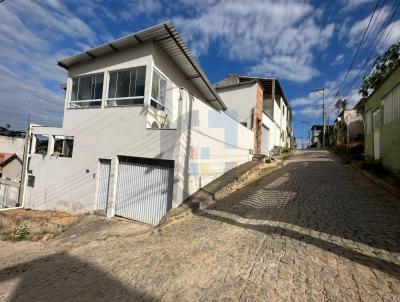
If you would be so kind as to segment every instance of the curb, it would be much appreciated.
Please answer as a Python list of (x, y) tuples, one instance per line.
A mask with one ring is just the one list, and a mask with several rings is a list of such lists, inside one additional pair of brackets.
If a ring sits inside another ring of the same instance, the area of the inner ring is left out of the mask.
[(372, 183), (384, 190), (388, 193), (394, 196), (399, 199), (400, 199), (400, 190), (389, 184), (383, 180), (380, 179), (364, 170), (360, 168), (355, 164), (354, 163), (350, 163), (352, 169), (356, 171), (366, 178)]

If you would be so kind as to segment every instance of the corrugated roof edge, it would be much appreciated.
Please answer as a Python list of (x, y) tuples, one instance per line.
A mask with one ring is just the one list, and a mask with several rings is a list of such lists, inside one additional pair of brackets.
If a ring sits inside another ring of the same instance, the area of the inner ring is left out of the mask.
[(251, 76), (239, 75), (239, 77), (250, 78), (260, 80), (275, 80), (279, 86), (281, 91), (282, 91), (283, 98), (287, 106), (287, 107), (291, 108), (291, 106), (290, 106), (285, 93), (283, 89), (281, 84), (280, 83), (279, 79), (274, 77), (263, 77)]
[(217, 85), (218, 83), (215, 85), (214, 86), (217, 91), (229, 88), (240, 86), (252, 85), (256, 83), (259, 83), (261, 86), (262, 87), (261, 83), (256, 79), (248, 81), (231, 84), (223, 85), (219, 86)]
[(206, 100), (209, 102), (218, 102), (222, 110), (226, 110), (227, 108), (201, 68), (198, 64), (183, 40), (173, 25), (170, 20), (148, 28), (107, 43), (101, 45), (96, 47), (62, 59), (57, 62), (58, 65), (68, 70), (72, 65), (97, 58), (91, 53), (97, 50), (101, 50), (104, 48), (109, 48), (102, 55), (116, 51), (117, 49), (114, 45), (133, 38), (137, 40), (139, 44), (149, 39), (152, 39), (151, 35), (145, 39), (138, 39), (138, 35), (143, 35), (164, 28), (167, 30), (170, 36), (198, 74), (211, 93), (215, 98), (215, 100)]

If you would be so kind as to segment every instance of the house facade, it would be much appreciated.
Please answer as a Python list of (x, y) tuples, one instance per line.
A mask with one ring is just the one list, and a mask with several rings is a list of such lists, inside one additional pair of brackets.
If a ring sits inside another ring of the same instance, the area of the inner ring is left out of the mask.
[(253, 132), (225, 113), (225, 105), (170, 22), (166, 22), (93, 49), (59, 61), (59, 65), (68, 70), (63, 124), (62, 128), (31, 126), (32, 137), (29, 158), (28, 175), (24, 207), (35, 209), (54, 209), (81, 213), (99, 211), (110, 217), (116, 215), (156, 225), (169, 209), (178, 206), (192, 194), (219, 176), (235, 167), (252, 159), (254, 140)]
[(343, 145), (348, 144), (352, 146), (359, 144), (363, 144), (364, 138), (364, 126), (362, 116), (357, 109), (351, 109), (347, 110), (343, 110), (339, 115), (333, 124), (328, 134), (328, 141), (329, 145)]
[(310, 147), (313, 148), (320, 148), (322, 145), (322, 134), (320, 138), (320, 134), (322, 133), (323, 126), (321, 125), (313, 125), (310, 130), (310, 137), (311, 143)]
[(5, 179), (19, 183), (21, 181), (22, 167), (22, 160), (18, 155), (14, 153), (7, 156), (2, 160), (0, 155), (0, 177), (4, 179)]
[(275, 149), (294, 147), (292, 119), (292, 113), (286, 97), (278, 79), (242, 76), (238, 75), (228, 75), (227, 78), (217, 83), (216, 88), (221, 98), (227, 106), (229, 113), (237, 119), (244, 125), (254, 131), (254, 149), (256, 154), (260, 154), (269, 155), (272, 150)]
[(367, 98), (362, 100), (364, 116), (365, 130), (365, 156), (368, 158), (381, 161), (384, 167), (392, 171), (396, 174), (400, 176), (400, 88), (400, 67), (399, 65), (377, 89)]

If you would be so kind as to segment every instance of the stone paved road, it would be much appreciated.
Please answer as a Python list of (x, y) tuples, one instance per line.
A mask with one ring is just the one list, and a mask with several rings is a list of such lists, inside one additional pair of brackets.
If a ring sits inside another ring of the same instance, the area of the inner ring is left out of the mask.
[(89, 216), (79, 225), (66, 232), (63, 237), (47, 243), (20, 242), (16, 244), (0, 242), (0, 299), (10, 301), (244, 301), (400, 301), (400, 201), (378, 189), (325, 151), (297, 152), (283, 167), (227, 197), (211, 209), (188, 215), (169, 225), (156, 229), (134, 223)]

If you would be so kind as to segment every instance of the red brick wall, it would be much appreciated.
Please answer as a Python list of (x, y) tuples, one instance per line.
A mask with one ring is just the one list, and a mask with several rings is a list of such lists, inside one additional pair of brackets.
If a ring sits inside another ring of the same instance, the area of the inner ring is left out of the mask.
[(261, 152), (262, 127), (262, 122), (263, 100), (263, 90), (262, 86), (258, 83), (257, 82), (256, 89), (256, 101), (254, 113), (254, 123), (253, 127), (254, 131), (254, 154), (260, 154)]

